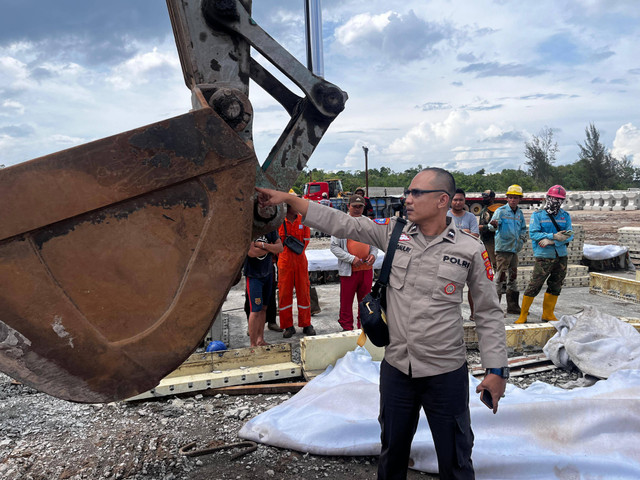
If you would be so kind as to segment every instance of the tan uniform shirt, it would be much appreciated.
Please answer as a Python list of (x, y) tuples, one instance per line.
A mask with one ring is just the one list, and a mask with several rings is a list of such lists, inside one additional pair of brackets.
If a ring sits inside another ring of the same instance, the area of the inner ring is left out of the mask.
[[(391, 343), (385, 349), (385, 360), (399, 370), (414, 377), (432, 376), (456, 370), (466, 361), (466, 349), (463, 338), (463, 322), (461, 311), (464, 284), (468, 283), (474, 302), (474, 314), (482, 364), (486, 368), (498, 368), (507, 366), (506, 340), (503, 317), (492, 280), (493, 272), (484, 248), (477, 239), (459, 230), (452, 223), (429, 243), (414, 223), (408, 222), (403, 231), (394, 256), (387, 291), (387, 316)], [(396, 218), (375, 222), (363, 217), (352, 217), (339, 211), (310, 202), (304, 223), (334, 236), (355, 239), (386, 251)]]

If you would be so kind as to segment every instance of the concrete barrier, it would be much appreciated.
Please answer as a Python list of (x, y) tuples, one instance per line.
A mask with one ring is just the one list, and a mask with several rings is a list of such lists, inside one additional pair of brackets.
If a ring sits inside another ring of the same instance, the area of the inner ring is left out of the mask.
[(640, 191), (632, 190), (625, 191), (621, 190), (615, 191), (583, 192), (569, 192), (563, 208), (568, 211), (575, 210), (608, 211), (640, 210)]
[(613, 207), (615, 204), (615, 199), (612, 193), (610, 192), (602, 192), (600, 195), (600, 211), (611, 211)]
[(640, 209), (640, 192), (636, 191), (631, 191), (626, 193), (626, 197), (628, 200), (628, 204), (626, 205), (625, 210), (636, 210)]
[(625, 192), (614, 192), (613, 195), (614, 203), (612, 207), (612, 211), (620, 211), (625, 210), (629, 202), (629, 198)]
[[(640, 190), (632, 189), (634, 190), (623, 190), (599, 191), (595, 192), (591, 191), (569, 191), (565, 202), (562, 208), (567, 211), (578, 210), (607, 211), (640, 210)], [(527, 197), (545, 197), (547, 192), (527, 192)], [(521, 208), (525, 210), (541, 208), (544, 203), (540, 206), (530, 205), (521, 205)], [(480, 193), (466, 194), (469, 195), (480, 195)]]
[(567, 197), (565, 205), (562, 207), (567, 211), (580, 210), (584, 210), (585, 201), (583, 193), (569, 193)]
[(589, 192), (584, 194), (585, 205), (583, 209), (588, 211), (595, 210), (599, 210), (600, 204), (600, 192)]

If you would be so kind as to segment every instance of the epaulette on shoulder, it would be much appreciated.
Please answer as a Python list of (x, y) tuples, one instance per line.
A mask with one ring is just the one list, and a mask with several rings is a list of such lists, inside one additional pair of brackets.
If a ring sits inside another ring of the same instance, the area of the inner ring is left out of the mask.
[(476, 241), (482, 243), (479, 237), (477, 237), (469, 232), (467, 232), (463, 230), (458, 230), (462, 233), (467, 236), (472, 238)]

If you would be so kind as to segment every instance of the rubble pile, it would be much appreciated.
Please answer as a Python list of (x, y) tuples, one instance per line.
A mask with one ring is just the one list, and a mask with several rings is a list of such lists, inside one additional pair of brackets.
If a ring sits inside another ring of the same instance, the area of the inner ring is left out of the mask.
[(360, 472), (369, 479), (375, 470), (375, 458), (316, 457), (260, 445), (257, 451), (230, 462), (231, 451), (224, 451), (205, 456), (191, 457), (180, 455), (179, 448), (193, 441), (202, 449), (210, 443), (227, 444), (239, 441), (236, 434), (247, 420), (290, 398), (290, 394), (230, 396), (225, 395), (164, 398), (147, 402), (96, 404), (76, 404), (54, 398), (23, 385), (15, 385), (7, 375), (0, 374), (0, 478), (33, 480), (70, 479), (127, 479), (146, 480), (274, 478), (281, 479), (312, 478), (353, 479)]

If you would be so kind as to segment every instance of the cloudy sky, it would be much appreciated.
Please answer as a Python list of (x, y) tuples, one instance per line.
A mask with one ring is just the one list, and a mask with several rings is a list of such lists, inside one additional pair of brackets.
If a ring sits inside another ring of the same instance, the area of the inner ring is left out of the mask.
[[(574, 163), (588, 123), (596, 124), (603, 142), (617, 156), (627, 155), (640, 167), (640, 9), (636, 0), (322, 0), (325, 78), (349, 93), (347, 105), (325, 136), (308, 165), (327, 170), (364, 169), (363, 144), (369, 148), (369, 166), (402, 171), (418, 164), (436, 166), (472, 173), (482, 168), (491, 173), (524, 164), (524, 143), (544, 127), (552, 127), (559, 145), (558, 164)], [(165, 3), (161, 0), (112, 0), (108, 2), (63, 0), (0, 0), (0, 164), (10, 165), (187, 112), (190, 107), (190, 91), (185, 87)], [(254, 0), (253, 16), (259, 24), (304, 64), (303, 0)], [(257, 156), (262, 162), (289, 119), (276, 102), (254, 85), (250, 94), (255, 112), (254, 137)]]

